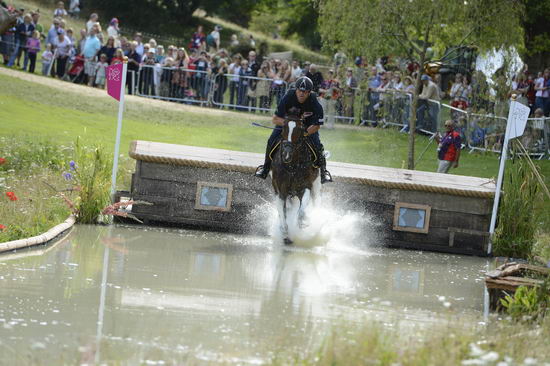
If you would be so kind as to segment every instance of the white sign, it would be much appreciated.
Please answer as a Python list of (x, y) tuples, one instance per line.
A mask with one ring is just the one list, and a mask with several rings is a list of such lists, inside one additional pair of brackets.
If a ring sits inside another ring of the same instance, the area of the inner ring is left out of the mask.
[(516, 101), (512, 101), (510, 107), (507, 126), (506, 136), (504, 136), (508, 139), (512, 139), (523, 135), (530, 112), (530, 108)]

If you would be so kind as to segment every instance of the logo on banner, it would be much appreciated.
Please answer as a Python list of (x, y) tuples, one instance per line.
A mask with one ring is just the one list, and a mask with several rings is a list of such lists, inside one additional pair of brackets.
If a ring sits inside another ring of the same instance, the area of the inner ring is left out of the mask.
[(110, 70), (109, 68), (109, 73), (108, 77), (109, 81), (121, 82), (121, 73), (119, 69), (117, 68), (111, 68)]

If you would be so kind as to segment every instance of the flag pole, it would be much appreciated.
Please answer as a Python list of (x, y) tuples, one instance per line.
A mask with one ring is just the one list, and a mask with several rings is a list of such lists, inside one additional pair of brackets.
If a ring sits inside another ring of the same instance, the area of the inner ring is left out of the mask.
[(114, 202), (114, 196), (116, 189), (116, 183), (118, 167), (119, 151), (122, 126), (122, 122), (124, 106), (124, 101), (126, 81), (127, 68), (128, 58), (124, 56), (123, 65), (122, 78), (120, 90), (120, 97), (118, 115), (118, 120), (116, 138), (115, 144), (113, 166), (112, 173), (111, 194), (111, 198)]
[(496, 223), (499, 202), (501, 193), (501, 189), (503, 180), (504, 170), (507, 157), (507, 153), (509, 140), (509, 129), (511, 128), (511, 124), (510, 117), (515, 106), (516, 100), (516, 96), (514, 93), (511, 100), (509, 115), (507, 122), (501, 156), (500, 159), (499, 170), (496, 187), (491, 219), (489, 233), (489, 242), (487, 252), (489, 256), (492, 252), (492, 244)]

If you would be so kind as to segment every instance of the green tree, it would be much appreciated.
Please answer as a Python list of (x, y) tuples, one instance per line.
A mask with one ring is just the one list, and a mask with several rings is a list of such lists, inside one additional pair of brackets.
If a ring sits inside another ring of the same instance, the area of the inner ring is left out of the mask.
[[(521, 21), (524, 10), (524, 1), (520, 0), (345, 0), (319, 0), (320, 17), (319, 22), (319, 29), (324, 43), (329, 49), (345, 51), (349, 55), (364, 55), (371, 59), (389, 54), (405, 56), (424, 65), (427, 60), (427, 50), (430, 44), (458, 45), (467, 43), (476, 46), (481, 50), (504, 47), (514, 45), (522, 47), (523, 41), (523, 31)], [(408, 169), (414, 169), (414, 145), (416, 121), (416, 114), (411, 112), (408, 163)], [(412, 103), (412, 111), (416, 111), (420, 86), (420, 72), (415, 81), (416, 87)]]

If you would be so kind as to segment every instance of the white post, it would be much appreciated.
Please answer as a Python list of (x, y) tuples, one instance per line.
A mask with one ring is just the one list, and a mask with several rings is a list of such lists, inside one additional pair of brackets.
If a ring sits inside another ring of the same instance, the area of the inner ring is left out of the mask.
[(127, 58), (125, 57), (123, 62), (122, 83), (120, 91), (120, 96), (118, 116), (118, 120), (116, 137), (113, 166), (112, 173), (111, 196), (112, 200), (114, 200), (114, 196), (116, 189), (116, 184), (118, 165), (119, 151), (121, 134), (122, 126), (122, 122), (124, 106), (124, 100), (126, 83), (127, 65)]
[(513, 114), (513, 110), (515, 107), (515, 95), (513, 95), (512, 100), (510, 104), (510, 108), (506, 126), (504, 139), (500, 161), (499, 168), (493, 207), (490, 225), (489, 234), (489, 244), (487, 249), (487, 253), (489, 256), (492, 252), (492, 242), (494, 234), (495, 229), (499, 203), (504, 172), (505, 165), (507, 157), (507, 152), (509, 140), (509, 130), (511, 126), (511, 117)]

